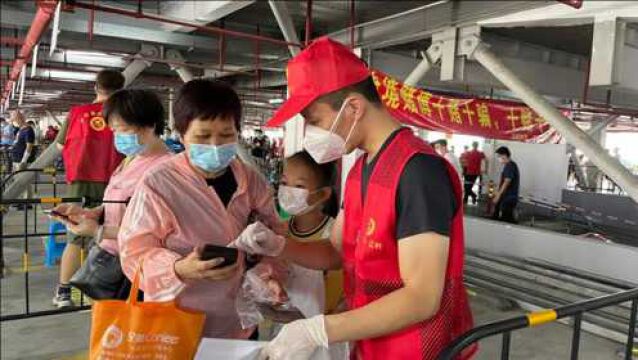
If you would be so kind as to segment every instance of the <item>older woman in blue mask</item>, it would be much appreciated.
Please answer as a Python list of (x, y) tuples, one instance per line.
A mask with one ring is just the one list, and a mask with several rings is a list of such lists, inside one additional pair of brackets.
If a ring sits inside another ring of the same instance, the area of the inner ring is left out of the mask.
[(194, 80), (185, 84), (178, 93), (174, 108), (175, 125), (185, 146), (185, 151), (147, 173), (129, 204), (119, 237), (123, 269), (131, 279), (141, 264), (144, 274), (141, 286), (145, 293), (145, 300), (160, 301), (176, 299), (182, 307), (207, 313), (204, 337), (247, 339), (254, 334), (254, 328), (242, 328), (236, 304), (244, 270), (244, 254), (240, 252), (238, 261), (232, 265), (220, 266), (223, 259), (202, 257), (205, 245), (227, 246), (241, 236), (257, 237), (265, 227), (262, 223), (250, 224), (248, 219), (257, 218), (272, 228), (285, 232), (275, 210), (272, 192), (265, 180), (254, 170), (239, 160), (237, 154), (241, 115), (241, 104), (238, 96), (231, 87), (221, 82), (210, 80)]

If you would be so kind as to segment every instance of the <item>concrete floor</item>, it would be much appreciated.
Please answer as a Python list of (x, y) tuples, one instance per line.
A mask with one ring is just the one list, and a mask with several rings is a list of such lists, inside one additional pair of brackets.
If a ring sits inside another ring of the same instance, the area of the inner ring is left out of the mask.
[[(85, 359), (90, 329), (90, 313), (85, 311), (58, 315), (52, 315), (24, 320), (5, 321), (0, 324), (0, 358), (4, 360), (21, 359), (33, 360), (56, 359)], [(512, 338), (511, 359), (569, 359), (572, 332), (570, 327), (556, 323), (540, 327), (514, 332)], [(2, 315), (23, 313), (25, 309), (25, 275), (22, 263), (22, 256), (24, 249), (24, 239), (5, 239), (4, 244), (5, 260), (10, 272), (0, 281), (1, 297), (0, 308)], [(31, 238), (28, 245), (31, 256), (29, 278), (30, 311), (52, 310), (51, 299), (57, 280), (57, 267), (47, 269), (43, 265), (43, 243), (41, 238)], [(471, 296), (471, 304), (477, 325), (522, 314), (521, 310), (500, 311), (495, 298), (490, 294), (480, 292)], [(622, 345), (584, 332), (581, 339), (581, 360), (609, 360), (619, 358), (616, 354)], [(13, 210), (5, 216), (4, 234), (23, 234), (24, 226), (24, 214)], [(500, 337), (488, 339), (482, 342), (480, 352), (476, 359), (496, 359), (500, 357)], [(38, 206), (36, 217), (37, 228), (33, 228), (34, 220), (33, 210), (28, 214), (27, 223), (30, 231), (46, 232), (47, 219)]]
[[(83, 359), (86, 355), (90, 326), (90, 312), (83, 312), (5, 322), (0, 325), (1, 337), (1, 359), (12, 360), (24, 359), (35, 360), (55, 359), (60, 360)], [(511, 359), (545, 360), (550, 359), (569, 359), (570, 350), (571, 328), (561, 324), (550, 324), (542, 327), (522, 330), (512, 334)], [(606, 360), (621, 359), (616, 354), (622, 345), (584, 332), (581, 339), (581, 360)], [(480, 294), (472, 297), (471, 301), (476, 324), (482, 324), (504, 318), (519, 315), (521, 311), (500, 311), (495, 309), (493, 298)], [(480, 360), (500, 359), (500, 338), (490, 338), (480, 343), (480, 352), (475, 359)]]

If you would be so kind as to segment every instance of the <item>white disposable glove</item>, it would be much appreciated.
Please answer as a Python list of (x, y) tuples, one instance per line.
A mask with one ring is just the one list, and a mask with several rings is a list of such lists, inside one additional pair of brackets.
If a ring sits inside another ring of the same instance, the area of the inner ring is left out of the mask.
[(286, 239), (282, 236), (278, 235), (262, 223), (257, 221), (246, 228), (229, 246), (245, 251), (251, 254), (262, 255), (274, 257), (278, 256), (284, 250)]
[(267, 359), (272, 360), (305, 360), (310, 358), (318, 347), (328, 348), (328, 337), (325, 330), (324, 319), (324, 315), (319, 315), (314, 317), (295, 321), (284, 326), (276, 338), (269, 343), (262, 349), (259, 359), (263, 360)]

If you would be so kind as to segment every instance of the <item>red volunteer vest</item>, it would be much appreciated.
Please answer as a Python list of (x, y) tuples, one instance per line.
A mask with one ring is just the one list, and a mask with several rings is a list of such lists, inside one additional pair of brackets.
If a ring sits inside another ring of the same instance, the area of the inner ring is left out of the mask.
[[(344, 208), (345, 218), (343, 241), (343, 250), (345, 282), (344, 289), (350, 309), (360, 308), (394, 291), (403, 287), (398, 260), (398, 243), (395, 237), (396, 219), (396, 197), (400, 176), (406, 164), (413, 155), (420, 153), (438, 156), (431, 147), (415, 136), (408, 128), (398, 134), (381, 154), (369, 180), (365, 202), (362, 204), (361, 191), (362, 168), (365, 160), (364, 155), (359, 159), (347, 178)], [(439, 311), (430, 319), (389, 335), (357, 342), (354, 358), (367, 360), (381, 359), (388, 360), (435, 359), (442, 350), (458, 336), (472, 328), (473, 322), (463, 281), (464, 251), (462, 192), (459, 177), (451, 164), (446, 162), (457, 203), (459, 207), (452, 221), (449, 254), (444, 288)], [(462, 359), (468, 359), (476, 350), (475, 346), (462, 354)]]
[(65, 166), (67, 183), (78, 181), (87, 181), (107, 183), (111, 175), (124, 157), (115, 150), (113, 134), (102, 115), (102, 103), (94, 103), (72, 107), (68, 116), (68, 124), (65, 142), (62, 154)]

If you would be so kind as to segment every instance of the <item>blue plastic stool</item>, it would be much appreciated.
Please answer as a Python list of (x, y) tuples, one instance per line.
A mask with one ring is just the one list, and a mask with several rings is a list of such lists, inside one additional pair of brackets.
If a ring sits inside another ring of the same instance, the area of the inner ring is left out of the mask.
[(49, 226), (49, 231), (50, 235), (48, 235), (45, 245), (44, 265), (47, 267), (52, 267), (56, 265), (57, 260), (61, 258), (63, 252), (66, 246), (66, 242), (56, 242), (56, 235), (52, 234), (62, 231), (65, 231), (66, 229), (65, 225), (59, 222), (55, 221), (50, 221)]

